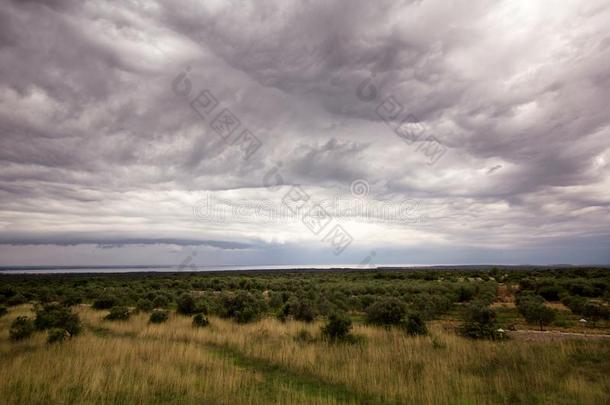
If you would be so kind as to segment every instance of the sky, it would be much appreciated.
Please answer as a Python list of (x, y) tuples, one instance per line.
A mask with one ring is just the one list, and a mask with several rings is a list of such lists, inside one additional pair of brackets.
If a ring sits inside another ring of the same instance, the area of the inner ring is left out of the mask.
[(167, 265), (184, 266), (350, 264), (610, 264), (610, 2), (603, 0), (522, 1), (438, 0), (402, 1), (327, 0), (183, 1), (17, 1), (6, 0), (0, 6), (0, 266), (51, 265)]

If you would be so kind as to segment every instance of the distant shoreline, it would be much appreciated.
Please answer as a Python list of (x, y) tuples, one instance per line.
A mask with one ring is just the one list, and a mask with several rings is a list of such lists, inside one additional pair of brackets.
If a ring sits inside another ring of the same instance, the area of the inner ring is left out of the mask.
[(561, 264), (539, 265), (510, 265), (488, 264), (456, 265), (440, 264), (420, 265), (400, 264), (396, 265), (371, 266), (353, 265), (307, 265), (301, 266), (297, 265), (287, 266), (276, 265), (264, 266), (225, 266), (189, 267), (148, 265), (134, 266), (0, 266), (0, 275), (9, 275), (88, 274), (114, 274), (137, 273), (143, 274), (148, 273), (195, 273), (199, 274), (212, 273), (218, 274), (222, 273), (261, 272), (321, 272), (346, 271), (409, 271), (432, 270), (448, 270), (453, 269), (478, 271), (496, 269), (505, 271), (518, 270), (525, 270), (591, 268), (610, 269), (610, 265), (581, 265)]

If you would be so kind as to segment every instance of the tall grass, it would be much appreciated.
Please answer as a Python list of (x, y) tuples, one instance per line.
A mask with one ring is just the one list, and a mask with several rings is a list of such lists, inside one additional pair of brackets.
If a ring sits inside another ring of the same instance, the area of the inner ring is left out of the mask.
[(308, 340), (296, 339), (302, 329), (319, 338), (320, 321), (310, 324), (290, 321), (282, 323), (270, 318), (244, 326), (213, 317), (209, 328), (192, 328), (190, 318), (173, 314), (165, 324), (149, 324), (147, 315), (137, 315), (125, 322), (103, 321), (104, 314), (82, 306), (78, 311), (89, 328), (83, 336), (55, 346), (45, 345), (43, 335), (18, 345), (7, 341), (7, 319), (27, 310), (22, 306), (0, 321), (2, 328), (0, 344), (0, 397), (11, 403), (42, 403), (46, 397), (53, 403), (91, 402), (149, 403), (153, 402), (200, 403), (286, 403), (383, 402), (438, 404), (462, 403), (493, 404), (501, 403), (604, 404), (610, 401), (610, 344), (606, 342), (575, 341), (535, 342), (512, 341), (502, 342), (470, 341), (445, 331), (438, 325), (432, 324), (430, 337), (410, 337), (398, 330), (389, 330), (356, 324), (353, 332), (363, 337), (362, 342), (352, 345), (327, 343), (319, 339)]

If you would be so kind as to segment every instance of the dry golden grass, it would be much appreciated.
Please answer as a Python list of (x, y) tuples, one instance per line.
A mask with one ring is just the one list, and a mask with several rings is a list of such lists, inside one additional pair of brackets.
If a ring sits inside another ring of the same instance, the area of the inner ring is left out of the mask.
[[(37, 336), (27, 343), (14, 344), (7, 341), (7, 317), (2, 319), (0, 397), (11, 403), (121, 402), (128, 403), (174, 402), (179, 403), (289, 403), (381, 402), (436, 404), (472, 403), (494, 403), (604, 404), (610, 401), (610, 344), (606, 342), (561, 341), (557, 342), (502, 342), (470, 341), (445, 331), (438, 325), (431, 325), (431, 337), (408, 337), (398, 330), (388, 330), (356, 324), (353, 332), (364, 338), (363, 342), (351, 345), (326, 343), (318, 339), (303, 341), (295, 339), (300, 330), (307, 330), (314, 338), (319, 336), (320, 323), (280, 322), (269, 318), (245, 326), (212, 317), (210, 328), (196, 329), (192, 327), (190, 318), (173, 314), (165, 324), (149, 325), (145, 314), (137, 315), (127, 322), (111, 322), (102, 320), (105, 313), (81, 307), (78, 312), (90, 329), (83, 335), (57, 346), (45, 345), (43, 336)], [(12, 311), (8, 318), (27, 310), (22, 307)]]

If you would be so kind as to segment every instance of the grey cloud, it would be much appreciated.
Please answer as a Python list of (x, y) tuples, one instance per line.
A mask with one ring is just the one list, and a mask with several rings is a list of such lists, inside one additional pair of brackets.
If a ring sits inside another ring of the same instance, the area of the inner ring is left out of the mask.
[[(253, 240), (312, 243), (317, 240), (297, 223), (265, 227), (257, 223), (201, 224), (193, 219), (192, 210), (201, 193), (209, 191), (225, 200), (256, 199), (280, 200), (287, 187), (278, 192), (266, 188), (263, 179), (279, 163), (284, 184), (301, 184), (319, 199), (348, 192), (352, 180), (365, 179), (376, 197), (396, 200), (417, 199), (428, 212), (426, 223), (357, 227), (360, 244), (374, 246), (388, 234), (407, 247), (421, 242), (447, 246), (551, 245), (559, 241), (582, 249), (581, 239), (596, 237), (605, 240), (603, 229), (609, 220), (610, 120), (607, 110), (610, 81), (610, 40), (606, 32), (610, 17), (610, 8), (603, 0), (584, 3), (569, 0), (555, 5), (528, 2), (354, 1), (263, 1), (242, 4), (188, 1), (177, 7), (173, 1), (159, 1), (152, 4), (60, 1), (6, 1), (0, 10), (0, 231), (8, 241), (43, 240), (52, 233), (74, 243), (84, 231), (100, 234), (87, 240), (106, 246), (132, 241), (194, 241), (251, 246)], [(210, 127), (212, 117), (202, 119), (189, 107), (189, 99), (173, 94), (170, 82), (189, 65), (193, 95), (207, 89), (264, 143), (253, 159), (245, 160), (237, 147), (221, 141)], [(417, 145), (407, 145), (377, 116), (376, 106), (390, 95), (417, 118), (450, 150), (436, 165), (428, 165)], [(378, 98), (368, 102), (358, 97), (357, 86), (372, 75)]]
[(97, 245), (102, 248), (115, 247), (122, 247), (126, 245), (163, 245), (194, 246), (211, 247), (221, 249), (234, 250), (238, 250), (255, 248), (257, 245), (237, 242), (223, 241), (161, 238), (141, 239), (106, 239), (84, 238), (74, 238), (56, 237), (54, 238), (36, 238), (20, 239), (0, 238), (0, 244), (16, 246), (20, 245), (24, 246), (41, 245), (71, 246), (80, 245)]

